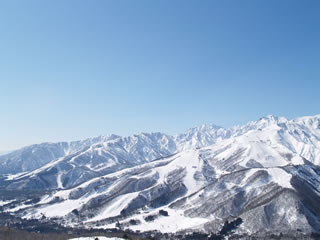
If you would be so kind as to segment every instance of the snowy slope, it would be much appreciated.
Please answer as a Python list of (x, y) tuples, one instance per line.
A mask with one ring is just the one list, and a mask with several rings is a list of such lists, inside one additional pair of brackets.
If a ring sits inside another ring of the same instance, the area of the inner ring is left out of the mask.
[(85, 140), (70, 142), (51, 143), (47, 143), (37, 144), (25, 147), (21, 149), (0, 156), (0, 174), (13, 174), (23, 172), (31, 171), (37, 169), (50, 162), (57, 159), (68, 155), (73, 154), (89, 146), (98, 142), (105, 141), (114, 138), (114, 136), (101, 136), (97, 137), (91, 138)]
[[(20, 156), (26, 156), (25, 149), (20, 150), (20, 155), (16, 152), (0, 158), (1, 166), (19, 165), (20, 171), (36, 168), (36, 170), (17, 177), (9, 176), (10, 182), (6, 184), (9, 189), (28, 189), (36, 187), (40, 189), (66, 188), (74, 186), (95, 177), (169, 156), (188, 149), (204, 147), (218, 143), (216, 147), (230, 148), (229, 155), (237, 151), (250, 153), (251, 158), (247, 158), (240, 166), (244, 167), (254, 164), (254, 159), (259, 158), (259, 164), (268, 165), (268, 157), (275, 157), (274, 161), (278, 161), (275, 165), (288, 164), (280, 155), (284, 154), (293, 164), (301, 163), (306, 160), (316, 164), (320, 163), (319, 154), (320, 150), (319, 116), (307, 117), (289, 120), (272, 116), (268, 116), (245, 125), (226, 129), (212, 125), (203, 125), (199, 127), (190, 129), (185, 133), (174, 136), (158, 133), (142, 133), (127, 137), (113, 135), (106, 137), (99, 137), (79, 142), (56, 144), (61, 149), (57, 152), (41, 145), (40, 151), (36, 146), (26, 148), (33, 152), (29, 154), (27, 159)], [(38, 151), (46, 153), (38, 155)], [(228, 155), (228, 150), (223, 153)], [(297, 157), (292, 158), (293, 154)], [(250, 134), (251, 138), (246, 135)]]
[(72, 226), (85, 225), (89, 227), (101, 227), (110, 228), (119, 227), (142, 231), (157, 230), (164, 232), (186, 231), (190, 229), (211, 232), (218, 232), (226, 221), (239, 217), (244, 221), (237, 231), (241, 233), (278, 232), (302, 231), (307, 233), (320, 231), (320, 115), (291, 120), (268, 116), (242, 126), (225, 129), (210, 125), (205, 125), (189, 130), (185, 133), (174, 137), (159, 133), (151, 134), (141, 134), (125, 138), (119, 137), (94, 144), (75, 154), (61, 158), (25, 175), (20, 175), (10, 178), (9, 188), (16, 189), (34, 186), (45, 179), (46, 183), (52, 180), (50, 185), (60, 189), (53, 192), (45, 193), (37, 203), (32, 204), (24, 202), (4, 205), (5, 211), (30, 219), (45, 216), (49, 218), (57, 218)]
[[(293, 226), (298, 226), (306, 231), (312, 231), (315, 226), (311, 226), (307, 219), (311, 216), (306, 216), (300, 212), (296, 206), (300, 205), (306, 209), (299, 197), (303, 194), (293, 179), (297, 177), (299, 170), (305, 173), (302, 179), (308, 178), (308, 186), (316, 187), (320, 185), (320, 176), (310, 177), (310, 173), (314, 171), (312, 166), (308, 167), (304, 165), (281, 167), (257, 167), (234, 171), (230, 173), (223, 173), (221, 167), (213, 165), (209, 159), (203, 157), (211, 148), (205, 149), (189, 150), (166, 159), (156, 161), (115, 173), (93, 179), (73, 189), (59, 191), (51, 195), (47, 195), (35, 206), (26, 205), (8, 210), (10, 212), (17, 212), (27, 218), (39, 218), (44, 215), (49, 218), (58, 217), (63, 218), (69, 225), (77, 225), (85, 221), (86, 226), (113, 228), (118, 221), (126, 227), (132, 219), (139, 224), (128, 226), (135, 230), (160, 230), (164, 232), (173, 232), (193, 228), (217, 230), (230, 215), (242, 217), (246, 225), (250, 226), (263, 227), (270, 230), (275, 226), (262, 223), (267, 213), (263, 209), (270, 205), (279, 204), (272, 211), (277, 212), (279, 218), (286, 219), (286, 214), (290, 214), (290, 219), (283, 222), (280, 230)], [(258, 219), (252, 224), (252, 212), (258, 211), (262, 210)], [(168, 212), (168, 217), (159, 214), (160, 210)], [(216, 229), (209, 223), (213, 221), (218, 225)], [(146, 221), (148, 216), (153, 216), (154, 221)], [(290, 212), (281, 210), (293, 208)], [(79, 215), (73, 214), (76, 208)], [(249, 229), (250, 233), (257, 229)]]
[[(189, 129), (184, 133), (173, 136), (161, 133), (146, 133), (136, 134), (132, 136), (124, 137), (114, 135), (104, 136), (100, 136), (79, 141), (70, 142), (46, 143), (32, 145), (9, 153), (4, 155), (0, 155), (0, 174), (13, 174), (35, 170), (53, 161), (63, 158), (68, 158), (80, 156), (82, 158), (89, 157), (93, 160), (91, 169), (94, 168), (97, 170), (104, 167), (104, 160), (100, 166), (94, 160), (99, 157), (108, 158), (110, 149), (114, 148), (115, 155), (120, 148), (119, 158), (129, 157), (135, 161), (142, 163), (146, 161), (151, 161), (162, 157), (166, 157), (177, 152), (194, 147), (201, 147), (213, 144), (220, 139), (228, 138), (229, 130), (209, 124), (198, 127)], [(124, 150), (126, 155), (122, 156)]]
[(8, 176), (7, 189), (30, 189), (34, 188), (41, 189), (64, 188), (72, 187), (88, 180), (94, 177), (131, 167), (171, 155), (176, 151), (176, 147), (171, 137), (160, 133), (154, 133), (150, 134), (142, 133), (142, 134), (126, 137), (113, 136), (113, 138), (108, 138), (86, 147), (79, 151), (57, 159), (31, 172), (20, 175), (16, 177)]
[(120, 137), (114, 135), (110, 137), (100, 137), (100, 140), (88, 145), (83, 145), (80, 151), (71, 151), (67, 154), (56, 155), (54, 160), (39, 167), (33, 171), (23, 174), (6, 176), (10, 182), (6, 184), (9, 189), (31, 189), (36, 188), (41, 189), (64, 188), (71, 187), (86, 181), (94, 177), (152, 161), (172, 155), (185, 149), (189, 149), (193, 147), (198, 147), (207, 146), (216, 142), (217, 140), (225, 137), (226, 130), (208, 125), (188, 130), (187, 133), (178, 135), (173, 137), (162, 133), (150, 133), (152, 134), (142, 133), (127, 137)]
[(211, 145), (222, 140), (230, 137), (231, 135), (231, 131), (215, 125), (211, 124), (205, 124), (198, 127), (188, 129), (185, 133), (179, 134), (174, 137), (175, 142), (177, 146), (177, 149), (179, 152), (184, 150), (189, 149), (196, 147), (202, 147)]

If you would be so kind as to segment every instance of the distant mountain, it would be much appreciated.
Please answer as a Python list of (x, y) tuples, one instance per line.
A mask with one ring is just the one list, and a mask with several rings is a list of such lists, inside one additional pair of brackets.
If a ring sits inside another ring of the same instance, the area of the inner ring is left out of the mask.
[[(79, 141), (70, 142), (48, 143), (37, 144), (29, 146), (23, 148), (0, 156), (0, 174), (13, 174), (35, 170), (53, 161), (65, 157), (69, 157), (74, 154), (79, 155), (91, 148), (91, 152), (97, 150), (101, 153), (113, 147), (119, 146), (123, 147), (125, 151), (134, 155), (146, 155), (139, 161), (143, 161), (145, 157), (147, 162), (161, 157), (165, 157), (176, 152), (193, 147), (199, 147), (211, 145), (220, 139), (226, 138), (230, 131), (214, 125), (202, 125), (202, 126), (190, 129), (185, 133), (175, 136), (171, 136), (161, 133), (142, 133), (127, 137), (123, 137), (115, 135), (105, 136), (100, 136)], [(144, 144), (149, 145), (152, 149), (150, 153), (143, 150)], [(133, 156), (135, 158), (142, 156)], [(163, 151), (163, 154), (158, 154)]]
[(43, 166), (48, 163), (52, 161), (77, 152), (93, 144), (109, 139), (109, 137), (99, 136), (100, 137), (91, 138), (81, 141), (68, 142), (50, 143), (46, 143), (31, 145), (15, 151), (13, 151), (4, 155), (0, 156), (0, 174), (13, 174), (23, 172), (31, 171)]
[(204, 125), (200, 127), (189, 129), (186, 133), (175, 136), (171, 136), (161, 133), (142, 133), (127, 137), (122, 137), (115, 135), (98, 137), (76, 142), (48, 143), (33, 145), (0, 157), (1, 174), (19, 174), (13, 177), (9, 176), (8, 179), (13, 180), (8, 183), (8, 189), (44, 189), (67, 188), (80, 184), (92, 178), (149, 162), (172, 155), (183, 150), (198, 147), (208, 146), (222, 139), (229, 137), (229, 131), (213, 125)]
[(0, 156), (3, 155), (5, 155), (11, 152), (12, 151), (0, 151)]
[(190, 231), (219, 232), (225, 224), (240, 219), (239, 226), (232, 231), (241, 234), (260, 234), (285, 233), (290, 234), (320, 232), (320, 115), (289, 120), (273, 116), (267, 116), (244, 125), (226, 129), (212, 125), (205, 125), (190, 129), (185, 133), (175, 136), (171, 136), (160, 133), (148, 134), (144, 133), (128, 137), (115, 136), (102, 139), (76, 152), (66, 155), (24, 175), (8, 176), (5, 185), (7, 190), (58, 189), (50, 192), (43, 192), (37, 201), (25, 201), (4, 205), (4, 210), (27, 219), (43, 217), (57, 219), (67, 225), (112, 228), (117, 227), (143, 231), (154, 230), (165, 232), (186, 232)]

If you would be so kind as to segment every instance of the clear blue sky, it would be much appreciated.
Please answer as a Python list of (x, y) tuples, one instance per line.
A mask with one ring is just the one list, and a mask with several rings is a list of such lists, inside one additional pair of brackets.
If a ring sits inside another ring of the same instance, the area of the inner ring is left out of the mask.
[(268, 114), (294, 118), (298, 116), (320, 114), (320, 0), (270, 0), (266, 1), (248, 0), (192, 0), (163, 0), (159, 1), (141, 0), (101, 0), (91, 1), (87, 0), (23, 1), (9, 0), (0, 2), (0, 151), (14, 149), (25, 145), (47, 141), (73, 140), (97, 135), (114, 133), (122, 135), (128, 135), (139, 132), (159, 131), (174, 134), (204, 123), (213, 123), (227, 127), (248, 122)]

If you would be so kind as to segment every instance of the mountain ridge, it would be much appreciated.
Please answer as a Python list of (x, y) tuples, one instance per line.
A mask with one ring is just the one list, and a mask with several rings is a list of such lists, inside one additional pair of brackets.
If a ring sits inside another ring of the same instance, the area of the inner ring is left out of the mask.
[[(198, 127), (190, 128), (184, 133), (173, 136), (158, 132), (156, 133), (141, 133), (126, 137), (115, 135), (100, 136), (79, 141), (48, 144), (46, 143), (33, 145), (0, 157), (0, 173), (7, 173), (16, 174), (20, 172), (30, 172), (26, 176), (29, 177), (31, 171), (38, 171), (42, 169), (49, 172), (53, 165), (57, 164), (57, 169), (53, 170), (50, 178), (46, 179), (44, 183), (42, 178), (34, 181), (42, 182), (36, 185), (41, 188), (45, 188), (70, 187), (87, 180), (92, 177), (144, 163), (171, 155), (188, 149), (208, 146), (223, 141), (223, 140), (242, 136), (251, 131), (264, 129), (271, 126), (278, 127), (290, 128), (303, 133), (307, 131), (318, 139), (320, 139), (320, 134), (311, 130), (310, 124), (320, 124), (319, 115), (288, 120), (282, 117), (276, 117), (271, 114), (256, 121), (251, 121), (244, 125), (227, 129), (211, 124), (205, 124)], [(66, 173), (62, 173), (61, 179), (53, 179), (53, 175), (60, 169)], [(16, 171), (11, 172), (4, 172), (9, 166)], [(36, 154), (38, 150), (44, 154), (39, 154), (40, 161), (39, 162)], [(58, 147), (58, 152), (51, 151), (51, 147)], [(77, 179), (74, 181), (70, 180), (70, 175)], [(69, 183), (62, 184), (61, 181), (69, 181)], [(29, 150), (29, 155), (24, 152)], [(314, 153), (309, 152), (314, 158)], [(10, 156), (14, 156), (13, 162)], [(292, 151), (303, 151), (296, 149)], [(311, 156), (304, 156), (308, 159)], [(301, 123), (305, 124), (301, 128)], [(27, 159), (22, 157), (27, 155)], [(30, 187), (35, 187), (32, 183)], [(18, 156), (14, 155), (18, 152)]]
[(190, 129), (181, 135), (173, 136), (157, 133), (144, 133), (126, 137), (116, 137), (92, 144), (70, 155), (50, 162), (46, 165), (25, 174), (6, 176), (3, 181), (6, 191), (24, 191), (37, 188), (41, 193), (39, 199), (30, 204), (25, 200), (4, 205), (5, 211), (27, 219), (40, 218), (44, 216), (48, 219), (70, 226), (79, 226), (111, 228), (119, 227), (142, 231), (157, 230), (164, 232), (188, 232), (196, 231), (217, 233), (227, 221), (233, 221), (239, 218), (243, 222), (235, 231), (240, 234), (252, 234), (272, 232), (290, 233), (300, 231), (305, 233), (320, 232), (320, 115), (289, 120), (279, 117), (267, 116), (240, 126), (227, 129), (206, 125)]

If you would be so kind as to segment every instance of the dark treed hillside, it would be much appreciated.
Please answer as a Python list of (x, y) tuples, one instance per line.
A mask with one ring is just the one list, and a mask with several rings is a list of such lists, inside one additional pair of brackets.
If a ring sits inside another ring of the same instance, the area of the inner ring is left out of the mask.
[(124, 233), (112, 233), (100, 232), (82, 233), (78, 235), (76, 234), (68, 234), (63, 232), (59, 233), (37, 233), (19, 230), (17, 229), (5, 227), (0, 227), (0, 240), (67, 240), (72, 238), (83, 237), (97, 236), (116, 237), (133, 240), (150, 240), (150, 238), (142, 236), (137, 236), (136, 234)]

